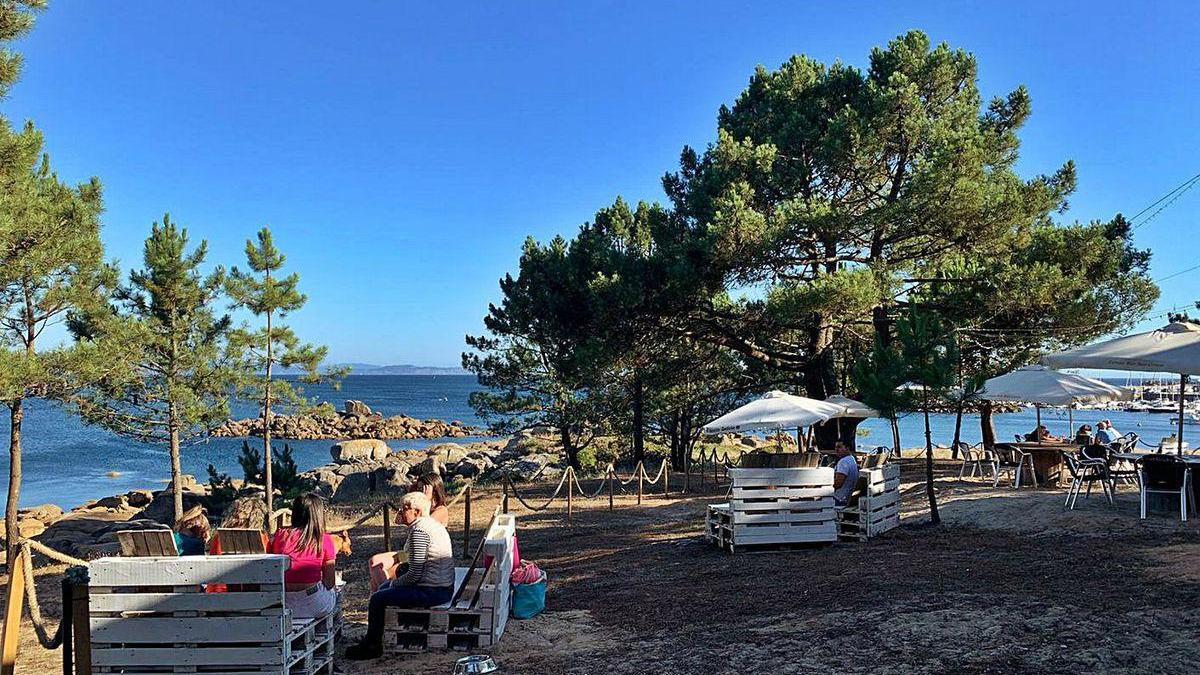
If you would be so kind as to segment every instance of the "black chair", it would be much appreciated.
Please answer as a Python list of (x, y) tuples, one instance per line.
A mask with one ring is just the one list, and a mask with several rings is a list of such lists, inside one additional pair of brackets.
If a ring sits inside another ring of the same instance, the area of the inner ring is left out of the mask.
[(1141, 502), (1140, 518), (1145, 520), (1147, 512), (1147, 495), (1152, 493), (1178, 495), (1180, 500), (1180, 509), (1181, 521), (1186, 522), (1188, 518), (1189, 506), (1195, 512), (1195, 499), (1191, 484), (1191, 474), (1188, 463), (1176, 455), (1166, 454), (1149, 454), (1141, 459), (1139, 472), (1141, 488), (1140, 492)]
[(1074, 510), (1080, 491), (1086, 483), (1087, 489), (1084, 495), (1089, 498), (1093, 483), (1099, 482), (1110, 504), (1115, 506), (1114, 493), (1116, 488), (1112, 483), (1112, 479), (1107, 470), (1107, 465), (1104, 459), (1090, 458), (1082, 453), (1078, 454), (1069, 452), (1062, 455), (1072, 478), (1072, 482), (1064, 506), (1069, 509)]
[(1013, 476), (1013, 484), (1016, 489), (1021, 488), (1023, 469), (1027, 466), (1036, 488), (1037, 478), (1032, 454), (1023, 451), (1011, 444), (996, 444), (995, 449), (995, 460), (993, 464), (994, 476), (993, 487), (997, 487), (999, 480), (999, 472), (1004, 471), (1011, 472)]

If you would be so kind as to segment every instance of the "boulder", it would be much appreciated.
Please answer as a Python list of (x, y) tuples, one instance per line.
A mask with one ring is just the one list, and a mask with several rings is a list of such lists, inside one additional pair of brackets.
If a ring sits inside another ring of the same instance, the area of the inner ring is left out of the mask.
[(369, 406), (360, 400), (346, 400), (344, 406), (345, 413), (349, 415), (360, 416), (371, 416), (373, 412)]
[(356, 439), (337, 443), (331, 449), (331, 454), (334, 461), (341, 464), (374, 460), (382, 460), (390, 454), (391, 450), (384, 441), (376, 439)]
[(477, 453), (480, 456), (469, 456), (458, 463), (455, 472), (458, 476), (465, 478), (474, 478), (492, 469), (496, 465), (487, 456)]
[(154, 498), (153, 492), (149, 490), (133, 490), (125, 494), (126, 501), (129, 506), (137, 508), (143, 508), (148, 505)]
[[(23, 518), (18, 521), (18, 526), (19, 536), (23, 539), (27, 539), (37, 537), (43, 534), (47, 530), (47, 525), (41, 521), (33, 518)], [(7, 540), (7, 534), (6, 523), (0, 518), (0, 538)]]
[(48, 525), (62, 517), (64, 513), (62, 508), (56, 505), (50, 504), (44, 504), (17, 511), (20, 519), (31, 519), (36, 520)]
[(440, 475), (444, 473), (446, 468), (445, 463), (438, 454), (433, 454), (428, 456), (422, 461), (409, 469), (408, 474), (414, 476), (420, 476), (429, 473), (436, 473)]
[[(559, 457), (549, 454), (532, 454), (515, 461), (506, 468), (506, 472), (511, 478), (519, 480), (531, 480), (545, 467), (557, 463)], [(548, 468), (543, 475), (552, 473)]]
[(465, 447), (455, 443), (442, 443), (430, 447), (426, 449), (427, 454), (431, 456), (436, 455), (447, 465), (455, 465), (468, 456), (471, 452)]

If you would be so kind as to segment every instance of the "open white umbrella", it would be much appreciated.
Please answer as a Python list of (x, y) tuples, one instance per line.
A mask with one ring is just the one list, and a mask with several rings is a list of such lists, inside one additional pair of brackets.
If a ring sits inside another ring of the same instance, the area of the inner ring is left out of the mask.
[(845, 408), (843, 412), (835, 416), (837, 418), (879, 418), (879, 413), (865, 404), (841, 395), (833, 395), (826, 398), (824, 402), (841, 406)]
[(1182, 453), (1184, 409), (1184, 394), (1187, 375), (1200, 374), (1200, 326), (1184, 322), (1173, 322), (1157, 330), (1117, 338), (1042, 357), (1043, 364), (1058, 368), (1070, 367), (1176, 373), (1180, 375), (1178, 442), (1179, 452)]
[(773, 430), (807, 426), (828, 420), (845, 411), (844, 406), (790, 394), (778, 390), (768, 392), (760, 398), (727, 413), (705, 425), (703, 430), (710, 433)]
[(1080, 375), (1057, 371), (1043, 366), (1025, 366), (1015, 371), (987, 380), (979, 396), (985, 400), (1034, 403), (1037, 408), (1037, 425), (1041, 427), (1040, 404), (1068, 406), (1069, 423), (1073, 429), (1073, 419), (1070, 406), (1075, 403), (1120, 400), (1129, 400), (1133, 396), (1133, 391)]

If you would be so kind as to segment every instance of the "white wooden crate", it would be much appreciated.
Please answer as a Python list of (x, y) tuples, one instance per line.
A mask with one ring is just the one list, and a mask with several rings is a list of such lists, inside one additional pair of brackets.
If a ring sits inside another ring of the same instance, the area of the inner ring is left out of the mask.
[[(89, 606), (92, 661), (95, 672), (128, 674), (162, 672), (265, 673), (311, 674), (332, 672), (334, 617), (294, 622), (284, 604), (283, 576), (290, 563), (285, 555), (230, 555), (173, 557), (103, 558), (90, 563)], [(208, 593), (205, 588), (213, 584), (227, 585), (227, 593)]]
[(838, 510), (837, 517), (838, 535), (840, 539), (866, 540), (893, 529), (899, 525), (900, 497), (899, 489), (900, 473), (898, 465), (884, 465), (883, 467), (861, 471), (856, 493), (847, 507)]
[(731, 488), (729, 503), (711, 506), (706, 514), (705, 537), (722, 548), (735, 552), (739, 547), (786, 544), (831, 542), (837, 540), (833, 496), (833, 469), (825, 467), (806, 468), (778, 468), (730, 469)]

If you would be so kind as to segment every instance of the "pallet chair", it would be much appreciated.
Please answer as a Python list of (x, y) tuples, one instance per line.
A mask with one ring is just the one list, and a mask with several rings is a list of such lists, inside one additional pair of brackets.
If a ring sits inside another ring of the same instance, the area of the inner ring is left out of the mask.
[(262, 531), (254, 528), (219, 528), (216, 535), (219, 548), (222, 554), (261, 554), (266, 553), (267, 549)]
[(133, 530), (117, 532), (117, 537), (123, 557), (179, 556), (179, 553), (174, 534), (171, 530), (163, 529), (155, 529), (153, 530)]

